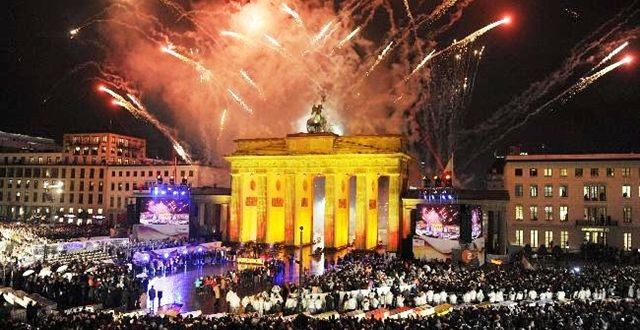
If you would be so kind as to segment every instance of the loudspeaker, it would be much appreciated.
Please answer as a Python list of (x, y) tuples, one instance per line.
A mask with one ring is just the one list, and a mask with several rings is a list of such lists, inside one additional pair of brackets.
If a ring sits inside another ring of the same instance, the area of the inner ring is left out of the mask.
[(460, 231), (460, 243), (467, 243), (465, 244), (471, 243), (472, 239), (472, 231), (471, 214), (471, 210), (468, 205), (462, 204), (464, 205), (460, 205), (459, 212), (458, 217), (459, 215)]

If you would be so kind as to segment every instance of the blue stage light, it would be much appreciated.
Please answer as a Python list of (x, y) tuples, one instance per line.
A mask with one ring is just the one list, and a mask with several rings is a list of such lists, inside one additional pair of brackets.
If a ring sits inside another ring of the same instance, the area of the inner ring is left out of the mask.
[(164, 253), (164, 258), (168, 258), (169, 257), (169, 253)]

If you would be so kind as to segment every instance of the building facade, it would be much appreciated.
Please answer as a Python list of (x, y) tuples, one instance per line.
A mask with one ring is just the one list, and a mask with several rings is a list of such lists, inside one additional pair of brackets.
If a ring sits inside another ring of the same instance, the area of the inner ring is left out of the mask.
[(230, 179), (227, 169), (199, 164), (179, 164), (168, 161), (160, 161), (145, 159), (145, 141), (141, 139), (106, 133), (74, 134), (64, 136), (63, 152), (29, 153), (0, 153), (0, 217), (16, 220), (27, 220), (32, 218), (51, 219), (62, 221), (77, 221), (77, 219), (106, 219), (110, 221), (126, 219), (127, 198), (133, 195), (133, 191), (144, 190), (149, 183), (161, 180), (165, 182), (185, 181), (193, 187), (214, 186), (228, 187)]
[(319, 236), (326, 248), (340, 248), (352, 243), (359, 249), (372, 249), (382, 242), (391, 252), (399, 249), (400, 227), (400, 194), (407, 185), (407, 163), (406, 144), (400, 136), (393, 135), (379, 136), (340, 136), (330, 133), (315, 133), (311, 134), (289, 134), (285, 138), (236, 140), (237, 150), (225, 158), (230, 162), (232, 178), (229, 229), (225, 239), (232, 241), (246, 242), (251, 241), (274, 243), (280, 242), (289, 245), (309, 244)]
[(504, 185), (510, 196), (507, 215), (507, 234), (508, 244), (520, 246), (528, 244), (534, 249), (542, 245), (549, 247), (552, 243), (567, 249), (578, 249), (583, 242), (601, 243), (629, 250), (640, 247), (640, 154), (559, 154), (527, 155), (507, 155), (504, 170)]

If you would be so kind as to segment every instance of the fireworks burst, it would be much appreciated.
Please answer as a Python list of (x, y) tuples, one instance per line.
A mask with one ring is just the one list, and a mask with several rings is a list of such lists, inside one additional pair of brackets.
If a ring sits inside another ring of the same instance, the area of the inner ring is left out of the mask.
[(629, 45), (629, 41), (625, 41), (623, 44), (617, 47), (610, 53), (597, 64), (592, 70), (593, 71), (597, 70), (600, 67), (611, 59)]
[(158, 121), (156, 117), (150, 114), (142, 105), (138, 98), (127, 92), (127, 97), (132, 101), (130, 102), (121, 95), (109, 88), (103, 85), (99, 85), (98, 90), (106, 93), (113, 98), (113, 104), (121, 107), (127, 110), (136, 118), (142, 118), (156, 127), (164, 136), (168, 138), (177, 154), (187, 163), (192, 163), (192, 158), (175, 136), (170, 128)]
[[(415, 151), (432, 167), (444, 165), (456, 146), (464, 115), (471, 99), (484, 48), (476, 44), (480, 37), (498, 26), (509, 24), (510, 18), (498, 20), (443, 48), (434, 41), (462, 17), (462, 12), (473, 0), (441, 0), (425, 11), (425, 6), (402, 0), (406, 15), (396, 15), (390, 1), (347, 0), (338, 2), (293, 0), (213, 1), (162, 1), (144, 3), (116, 1), (69, 32), (71, 38), (87, 38), (94, 35), (106, 49), (104, 63), (126, 74), (128, 79), (175, 113), (171, 126), (182, 132), (188, 131), (189, 142), (207, 148), (198, 152), (210, 161), (220, 160), (220, 155), (231, 151), (231, 139), (264, 136), (281, 136), (290, 132), (307, 116), (312, 101), (326, 94), (327, 116), (342, 120), (336, 124), (350, 134), (406, 133)], [(175, 137), (175, 132), (145, 110), (137, 92), (125, 97), (115, 92), (114, 100), (133, 114), (150, 122), (170, 138), (176, 150), (185, 150)], [(209, 144), (211, 127), (217, 127), (217, 143)], [(389, 24), (371, 24), (388, 16)], [(245, 112), (252, 115), (252, 122), (247, 125)], [(379, 31), (379, 26), (389, 26), (388, 31)], [(93, 34), (86, 28), (99, 26)], [(193, 80), (193, 70), (201, 76)], [(378, 35), (375, 41), (366, 36)], [(236, 105), (244, 111), (233, 111)]]

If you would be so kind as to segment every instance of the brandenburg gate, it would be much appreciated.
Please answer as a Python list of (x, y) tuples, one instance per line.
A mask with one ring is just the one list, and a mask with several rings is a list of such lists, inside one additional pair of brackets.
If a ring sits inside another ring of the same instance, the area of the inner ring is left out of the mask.
[[(407, 180), (407, 145), (400, 135), (358, 136), (339, 136), (330, 132), (290, 134), (284, 138), (246, 139), (235, 140), (237, 148), (234, 153), (225, 157), (230, 163), (232, 179), (228, 240), (239, 242), (281, 243), (289, 245), (311, 244), (313, 239), (314, 201), (314, 179), (322, 176), (324, 184), (324, 224), (323, 239), (325, 248), (339, 248), (349, 245), (349, 236), (355, 236), (354, 246), (359, 249), (372, 249), (378, 245), (379, 218), (387, 219), (386, 234), (387, 251), (399, 250), (400, 229), (400, 194)], [(388, 207), (379, 207), (379, 180), (388, 176)], [(355, 232), (349, 233), (350, 221), (355, 222)], [(299, 226), (304, 226), (301, 241)]]

